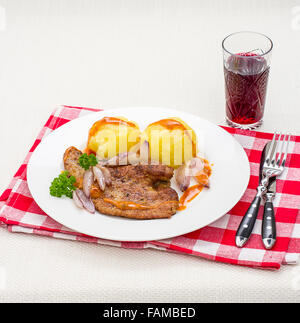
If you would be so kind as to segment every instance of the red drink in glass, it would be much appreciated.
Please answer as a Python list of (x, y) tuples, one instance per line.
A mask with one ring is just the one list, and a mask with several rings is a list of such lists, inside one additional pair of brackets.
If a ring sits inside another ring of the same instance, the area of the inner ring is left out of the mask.
[(261, 125), (263, 119), (266, 97), (269, 72), (270, 70), (268, 57), (255, 52), (253, 50), (246, 52), (239, 52), (236, 54), (230, 54), (224, 55), (224, 68), (225, 84), (226, 106), (226, 119), (228, 124), (235, 127), (247, 129), (253, 129)]
[(226, 103), (226, 115), (228, 119), (237, 124), (254, 124), (258, 122), (263, 118), (266, 95), (269, 72), (269, 68), (266, 64), (264, 57), (257, 57), (254, 59), (248, 59), (248, 54), (244, 56), (240, 53), (241, 57), (231, 56), (228, 61), (227, 67), (224, 65)]

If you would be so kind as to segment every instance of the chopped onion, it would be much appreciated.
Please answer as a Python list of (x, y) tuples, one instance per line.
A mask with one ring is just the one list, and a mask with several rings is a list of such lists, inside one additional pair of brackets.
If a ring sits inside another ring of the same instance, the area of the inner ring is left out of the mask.
[(98, 183), (101, 190), (104, 191), (105, 189), (105, 183), (106, 183), (104, 175), (102, 171), (99, 167), (94, 166), (92, 169), (93, 169), (93, 173)]
[(92, 185), (94, 181), (94, 179), (92, 171), (90, 169), (86, 171), (85, 171), (83, 179), (83, 190), (84, 194), (88, 197), (90, 197), (90, 192)]
[(188, 167), (187, 169), (186, 165), (181, 165), (176, 171), (175, 178), (180, 190), (184, 192), (189, 186), (190, 184), (190, 177), (188, 173)]
[(95, 213), (95, 207), (91, 199), (92, 198), (87, 197), (82, 190), (78, 189), (75, 192), (75, 193), (81, 202), (83, 206), (87, 211), (91, 213)]

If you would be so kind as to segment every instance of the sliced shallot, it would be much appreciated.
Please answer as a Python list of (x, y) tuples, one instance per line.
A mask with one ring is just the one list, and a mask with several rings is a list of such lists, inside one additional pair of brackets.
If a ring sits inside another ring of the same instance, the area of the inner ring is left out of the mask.
[(75, 204), (78, 208), (83, 208), (83, 204), (79, 198), (76, 192), (77, 191), (73, 191), (73, 200)]
[(105, 165), (113, 166), (117, 166), (119, 163), (119, 156), (115, 156), (113, 157), (108, 160), (107, 161)]
[(87, 211), (91, 213), (95, 213), (95, 207), (91, 199), (86, 196), (82, 190), (78, 189), (75, 192), (75, 193), (81, 202), (83, 206)]
[(105, 189), (105, 184), (106, 182), (105, 177), (102, 171), (99, 167), (94, 166), (92, 169), (93, 169), (93, 173), (95, 177), (95, 179), (96, 179), (101, 190), (104, 191)]
[(99, 159), (98, 157), (98, 162), (97, 166), (104, 166), (108, 164), (108, 160), (106, 159)]
[(136, 165), (140, 164), (140, 159), (136, 152), (131, 152), (131, 150), (128, 154), (128, 163), (131, 165)]
[(100, 167), (98, 166), (102, 172), (104, 176), (105, 180), (105, 184), (109, 186), (110, 186), (112, 182), (111, 177), (110, 171), (105, 167), (100, 166)]
[(130, 148), (130, 152), (135, 153), (137, 153), (140, 149), (141, 145), (140, 142), (136, 144)]
[[(113, 157), (107, 161), (106, 165), (112, 166), (124, 165), (128, 165), (130, 164), (135, 165), (140, 163), (139, 159), (136, 153), (134, 152), (123, 152), (118, 155)], [(104, 166), (106, 166), (105, 165), (101, 165)]]
[(118, 160), (118, 165), (128, 165), (129, 161), (128, 160), (129, 153), (128, 152), (125, 152), (121, 153), (117, 156)]
[(204, 161), (200, 158), (198, 157), (196, 157), (192, 159), (189, 164), (190, 171), (190, 175), (193, 176), (196, 181), (200, 184), (206, 187), (209, 187), (209, 177), (207, 173), (206, 175), (205, 169), (205, 165)]
[[(197, 157), (191, 159), (188, 163), (181, 166), (177, 169), (176, 174), (176, 178), (177, 184), (178, 184), (181, 191), (184, 191), (189, 187), (190, 183), (191, 177), (194, 177), (196, 181), (205, 186), (209, 185), (208, 184), (208, 176), (204, 173), (203, 168), (204, 170), (204, 163), (201, 158)], [(206, 175), (206, 178), (204, 178), (204, 175)]]
[(184, 192), (189, 186), (190, 184), (190, 177), (188, 173), (188, 167), (187, 169), (186, 165), (181, 165), (176, 171), (175, 178), (180, 190)]
[(204, 164), (201, 158), (196, 157), (194, 158), (193, 158), (189, 161), (188, 166), (190, 171), (189, 174), (191, 176), (195, 176), (203, 171), (204, 167)]
[(83, 179), (83, 190), (84, 194), (88, 197), (90, 197), (90, 192), (92, 185), (94, 181), (94, 179), (92, 171), (90, 169), (86, 171), (85, 171)]
[(147, 165), (149, 163), (150, 149), (149, 142), (146, 140), (145, 139), (141, 145), (140, 150), (140, 160), (142, 164)]

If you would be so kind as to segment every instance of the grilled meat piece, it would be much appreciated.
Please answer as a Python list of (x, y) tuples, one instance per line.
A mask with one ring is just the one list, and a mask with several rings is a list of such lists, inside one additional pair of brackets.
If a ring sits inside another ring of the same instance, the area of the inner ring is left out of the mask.
[[(137, 219), (149, 219), (168, 218), (175, 214), (179, 206), (178, 197), (177, 192), (170, 187), (170, 180), (173, 175), (173, 168), (162, 165), (127, 165), (125, 166), (118, 166), (106, 167), (110, 171), (112, 183), (102, 192), (95, 181), (91, 189), (91, 197), (96, 208), (100, 213)], [(76, 178), (76, 187), (82, 188), (83, 177), (84, 171), (78, 163), (78, 158), (81, 156), (82, 152), (74, 147), (69, 147), (64, 154), (64, 166), (67, 171)]]

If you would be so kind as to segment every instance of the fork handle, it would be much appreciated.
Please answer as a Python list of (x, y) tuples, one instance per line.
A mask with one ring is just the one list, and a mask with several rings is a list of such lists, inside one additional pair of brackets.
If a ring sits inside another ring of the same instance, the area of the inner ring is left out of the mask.
[(264, 212), (262, 226), (262, 237), (263, 243), (266, 249), (272, 249), (275, 244), (276, 240), (276, 228), (275, 215), (273, 206), (273, 202), (274, 194), (270, 193), (266, 193), (266, 200), (264, 208)]
[(261, 195), (262, 194), (258, 193), (252, 202), (246, 213), (243, 218), (240, 224), (236, 234), (236, 243), (237, 247), (243, 247), (248, 240), (252, 232), (258, 214), (261, 201)]

